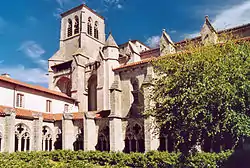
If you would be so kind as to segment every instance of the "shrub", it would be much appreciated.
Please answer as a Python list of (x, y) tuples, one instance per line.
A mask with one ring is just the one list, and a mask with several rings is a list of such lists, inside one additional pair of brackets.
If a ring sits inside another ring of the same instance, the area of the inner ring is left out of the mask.
[(0, 153), (0, 167), (9, 168), (73, 168), (84, 167), (82, 168), (111, 167), (118, 168), (129, 167), (152, 168), (176, 168), (180, 167), (191, 168), (222, 167), (227, 159), (232, 153), (231, 151), (224, 152), (218, 153), (198, 153), (192, 156), (185, 157), (185, 162), (181, 162), (181, 153), (172, 153), (155, 151), (151, 151), (145, 154), (141, 153), (133, 153), (127, 154), (119, 152), (107, 152), (91, 151), (87, 152), (81, 151), (56, 150), (51, 152), (27, 152), (5, 153)]

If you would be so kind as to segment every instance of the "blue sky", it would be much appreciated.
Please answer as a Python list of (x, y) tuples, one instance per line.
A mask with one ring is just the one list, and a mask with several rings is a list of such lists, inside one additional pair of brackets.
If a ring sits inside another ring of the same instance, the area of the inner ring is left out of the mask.
[(163, 0), (90, 0), (85, 1), (79, 0), (16, 0), (12, 1), (5, 1), (1, 2), (0, 11), (0, 73), (9, 73), (14, 78), (26, 82), (40, 85), (47, 86), (47, 59), (55, 53), (59, 45), (60, 18), (58, 14), (82, 3), (86, 3), (90, 7), (105, 17), (106, 23), (106, 34), (111, 30), (116, 41), (119, 44), (123, 43), (130, 39), (137, 39), (151, 46), (155, 46), (159, 40), (163, 27), (171, 37), (173, 41), (179, 41), (187, 37), (192, 37), (198, 34), (201, 27), (204, 21), (204, 16), (209, 15), (211, 21), (218, 30), (243, 24), (250, 23), (250, 0), (177, 0), (173, 1)]

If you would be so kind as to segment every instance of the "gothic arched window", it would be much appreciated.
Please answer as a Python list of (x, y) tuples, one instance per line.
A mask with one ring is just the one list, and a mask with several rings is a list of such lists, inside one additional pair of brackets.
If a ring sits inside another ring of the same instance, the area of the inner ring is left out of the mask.
[(52, 132), (50, 128), (46, 126), (44, 126), (42, 130), (42, 150), (47, 151), (51, 151), (52, 149)]
[(74, 148), (75, 151), (82, 150), (83, 150), (83, 128), (80, 129), (79, 127), (78, 132), (76, 136), (76, 140), (73, 144)]
[(67, 33), (68, 38), (69, 37), (72, 36), (72, 20), (70, 19), (68, 19)]
[(79, 32), (79, 17), (77, 16), (75, 16), (74, 30), (74, 34), (78, 34)]
[(98, 26), (98, 22), (96, 20), (94, 28), (94, 38), (98, 39), (99, 37)]
[(103, 128), (100, 132), (98, 136), (98, 142), (96, 148), (97, 150), (102, 151), (109, 151), (110, 149), (110, 145), (109, 140), (110, 142), (109, 135), (109, 127), (107, 126)]
[(95, 75), (93, 75), (89, 78), (88, 83), (88, 111), (96, 111), (97, 109), (97, 76)]
[(139, 124), (136, 124), (132, 127), (130, 127), (127, 129), (125, 141), (125, 152), (129, 153), (130, 152), (144, 152), (145, 150), (144, 140), (144, 136), (142, 128)]
[(92, 36), (92, 20), (90, 16), (88, 19), (87, 29), (87, 33), (91, 36)]
[(166, 128), (164, 130), (163, 127), (160, 131), (160, 138), (159, 136), (160, 143), (159, 150), (162, 151), (174, 152), (174, 144), (175, 146), (174, 142), (175, 144), (173, 137), (173, 135), (168, 132)]
[(19, 124), (15, 126), (15, 151), (29, 151), (30, 149), (30, 130), (26, 125), (22, 124)]
[(54, 147), (56, 150), (61, 149), (62, 149), (62, 133), (61, 129), (58, 128), (56, 132), (56, 138), (54, 143)]

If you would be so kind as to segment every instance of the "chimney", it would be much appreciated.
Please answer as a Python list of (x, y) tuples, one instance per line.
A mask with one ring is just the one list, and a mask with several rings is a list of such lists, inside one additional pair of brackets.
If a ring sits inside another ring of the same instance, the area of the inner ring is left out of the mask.
[(6, 73), (2, 73), (4, 74), (1, 74), (1, 76), (8, 78), (10, 78), (10, 74)]

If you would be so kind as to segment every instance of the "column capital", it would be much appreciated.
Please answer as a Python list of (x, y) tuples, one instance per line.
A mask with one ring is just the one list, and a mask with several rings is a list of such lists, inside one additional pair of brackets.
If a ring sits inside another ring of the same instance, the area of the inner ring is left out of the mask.
[(72, 120), (73, 118), (73, 114), (71, 113), (64, 113), (63, 115), (63, 119), (66, 120)]
[(6, 108), (5, 107), (4, 112), (6, 116), (16, 115), (16, 112), (14, 108)]
[(33, 112), (32, 115), (34, 119), (39, 119), (43, 117), (42, 113), (38, 112), (40, 113)]

